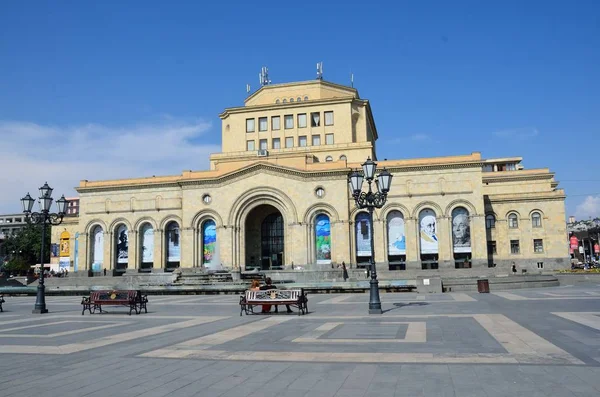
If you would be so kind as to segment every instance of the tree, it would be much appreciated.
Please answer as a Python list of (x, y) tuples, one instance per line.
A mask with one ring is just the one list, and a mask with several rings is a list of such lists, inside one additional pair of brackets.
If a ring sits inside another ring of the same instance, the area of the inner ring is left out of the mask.
[[(8, 237), (4, 243), (3, 247), (6, 253), (10, 258), (6, 268), (12, 272), (23, 273), (27, 273), (31, 265), (37, 264), (40, 260), (42, 225), (31, 224), (27, 224), (23, 229), (16, 234)], [(49, 226), (45, 225), (46, 229), (44, 245), (44, 263), (49, 263), (50, 255), (50, 243), (51, 239)]]

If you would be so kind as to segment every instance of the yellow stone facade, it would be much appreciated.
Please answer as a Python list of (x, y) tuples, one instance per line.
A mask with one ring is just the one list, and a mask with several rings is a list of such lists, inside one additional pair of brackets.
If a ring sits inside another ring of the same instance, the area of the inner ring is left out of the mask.
[[(374, 213), (375, 258), (379, 269), (418, 274), (440, 272), (480, 275), (484, 272), (507, 272), (514, 261), (520, 270), (552, 270), (568, 267), (565, 218), (564, 194), (548, 169), (523, 170), (520, 158), (482, 159), (479, 153), (447, 157), (378, 161), (376, 151), (377, 131), (368, 100), (361, 99), (353, 88), (318, 80), (305, 82), (264, 86), (246, 99), (244, 106), (226, 109), (222, 114), (222, 152), (211, 155), (209, 171), (184, 171), (181, 175), (105, 181), (82, 181), (77, 189), (80, 195), (80, 213), (77, 221), (54, 228), (52, 241), (58, 243), (62, 232), (78, 233), (77, 270), (142, 269), (156, 271), (175, 268), (274, 268), (327, 269), (342, 262), (354, 266), (366, 258), (357, 254), (366, 232), (357, 220), (358, 211), (348, 187), (347, 174), (370, 157), (394, 174), (386, 205)], [(421, 252), (420, 215), (422, 210), (434, 211), (438, 253), (426, 255)], [(400, 211), (404, 222), (405, 254), (392, 256), (388, 234), (390, 211)], [(453, 210), (465, 213), (470, 233), (470, 253), (458, 252), (452, 237), (458, 226), (453, 223)], [(206, 220), (215, 223), (216, 248), (208, 266), (204, 258), (203, 232)], [(315, 219), (321, 213), (329, 218), (330, 238), (326, 251), (316, 243)], [(124, 229), (128, 245), (125, 253), (120, 252)]]

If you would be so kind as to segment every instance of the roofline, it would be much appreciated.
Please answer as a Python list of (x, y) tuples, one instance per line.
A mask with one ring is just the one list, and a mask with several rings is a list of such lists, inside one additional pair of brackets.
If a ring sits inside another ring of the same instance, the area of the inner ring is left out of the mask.
[(316, 80), (311, 80), (294, 82), (274, 84), (270, 84), (262, 86), (257, 90), (246, 98), (243, 103), (246, 103), (254, 97), (264, 90), (274, 88), (281, 87), (294, 86), (302, 84), (321, 84), (330, 86), (336, 88), (353, 91), (359, 100), (360, 97), (356, 88), (343, 85), (322, 80), (314, 79)]

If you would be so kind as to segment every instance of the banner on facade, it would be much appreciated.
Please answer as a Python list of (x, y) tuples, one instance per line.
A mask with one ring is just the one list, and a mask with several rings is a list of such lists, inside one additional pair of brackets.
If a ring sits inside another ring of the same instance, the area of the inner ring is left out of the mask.
[(570, 247), (571, 253), (578, 249), (579, 243), (579, 241), (577, 237), (575, 236), (571, 236), (570, 239)]
[(208, 220), (203, 223), (202, 233), (203, 245), (203, 267), (210, 269), (217, 269), (220, 264), (217, 262), (219, 261), (217, 253), (217, 242), (216, 223), (212, 220)]
[(179, 226), (175, 225), (167, 230), (167, 238), (168, 242), (167, 247), (168, 251), (167, 260), (169, 262), (180, 262), (180, 241)]
[(70, 267), (70, 258), (68, 257), (61, 257), (59, 260), (59, 268), (68, 270)]
[(370, 257), (371, 255), (370, 227), (369, 220), (369, 214), (362, 212), (364, 213), (359, 213), (356, 217), (356, 238), (357, 256), (366, 257)]
[(388, 256), (402, 255), (406, 255), (406, 247), (405, 224), (404, 219), (401, 212), (397, 211), (392, 211), (388, 216), (388, 240), (389, 238), (388, 247)]
[(600, 246), (599, 244), (595, 244), (594, 247), (594, 251), (596, 254), (600, 253)]
[(142, 263), (153, 263), (154, 245), (154, 232), (152, 226), (148, 224), (146, 224), (143, 229), (142, 234)]
[(51, 251), (51, 257), (58, 257), (59, 255), (59, 244), (56, 243), (52, 243), (50, 253)]
[(70, 234), (66, 231), (65, 231), (61, 233), (60, 238), (60, 257), (69, 257), (70, 255)]
[(126, 227), (122, 224), (117, 231), (117, 263), (122, 264), (128, 264), (128, 231)]
[(453, 247), (454, 253), (471, 253), (471, 242), (470, 229), (469, 214), (467, 210), (461, 207), (462, 208), (457, 208), (452, 211), (452, 225)]
[(420, 234), (421, 254), (438, 254), (438, 247), (437, 228), (436, 217), (434, 211), (430, 209), (426, 209), (421, 211), (419, 215)]
[(94, 250), (93, 255), (93, 262), (92, 271), (100, 271), (103, 263), (104, 234), (101, 228), (97, 227), (93, 236), (94, 240), (93, 243)]
[(331, 238), (330, 221), (328, 216), (324, 214), (318, 214), (315, 220), (316, 254), (317, 264), (331, 264)]

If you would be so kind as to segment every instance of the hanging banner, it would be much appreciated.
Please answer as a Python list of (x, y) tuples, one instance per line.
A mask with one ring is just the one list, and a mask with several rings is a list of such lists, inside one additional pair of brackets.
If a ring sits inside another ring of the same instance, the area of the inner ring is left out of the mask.
[(401, 255), (406, 255), (406, 247), (405, 224), (403, 216), (401, 212), (397, 211), (392, 211), (388, 216), (388, 241), (389, 239), (388, 248), (388, 256)]
[(60, 238), (60, 257), (69, 257), (70, 255), (70, 234), (65, 231), (61, 233)]
[(438, 240), (436, 232), (437, 228), (436, 217), (434, 211), (430, 209), (426, 209), (421, 211), (419, 215), (420, 232), (420, 236), (421, 254), (438, 254)]
[(595, 244), (594, 247), (594, 251), (596, 254), (600, 253), (600, 246), (599, 244)]
[(579, 243), (579, 241), (577, 237), (575, 236), (571, 236), (570, 239), (570, 249), (571, 253), (578, 249)]
[(464, 208), (460, 207), (453, 210), (452, 213), (452, 223), (453, 247), (454, 253), (471, 253), (471, 240), (470, 231), (469, 212)]
[(51, 257), (58, 257), (59, 255), (59, 244), (53, 243), (51, 245)]
[(68, 270), (70, 267), (70, 261), (69, 257), (61, 257), (59, 260), (59, 268)]
[(128, 264), (128, 231), (125, 225), (121, 225), (117, 231), (117, 263), (122, 264)]
[(168, 243), (167, 247), (168, 251), (167, 260), (169, 262), (180, 262), (180, 244), (179, 225), (175, 224), (167, 229), (167, 239)]
[(102, 268), (103, 260), (104, 236), (103, 230), (99, 227), (97, 227), (93, 235), (94, 241), (94, 249), (93, 262), (92, 267), (93, 271), (98, 271)]
[(212, 262), (215, 260), (216, 240), (216, 224), (213, 220), (209, 220), (204, 222), (202, 230), (203, 244), (203, 265), (206, 267), (211, 267), (211, 265), (219, 265)]
[(74, 256), (74, 271), (77, 272), (78, 270), (78, 262), (79, 246), (79, 242), (78, 240), (79, 236), (79, 232), (77, 232), (75, 233)]
[(153, 263), (154, 245), (154, 232), (152, 226), (146, 223), (142, 230), (142, 263)]
[(370, 225), (368, 213), (360, 212), (356, 217), (356, 238), (357, 256), (366, 257), (371, 257)]
[(330, 224), (330, 220), (328, 216), (324, 214), (318, 214), (315, 220), (316, 251), (317, 264), (331, 264), (331, 241)]

